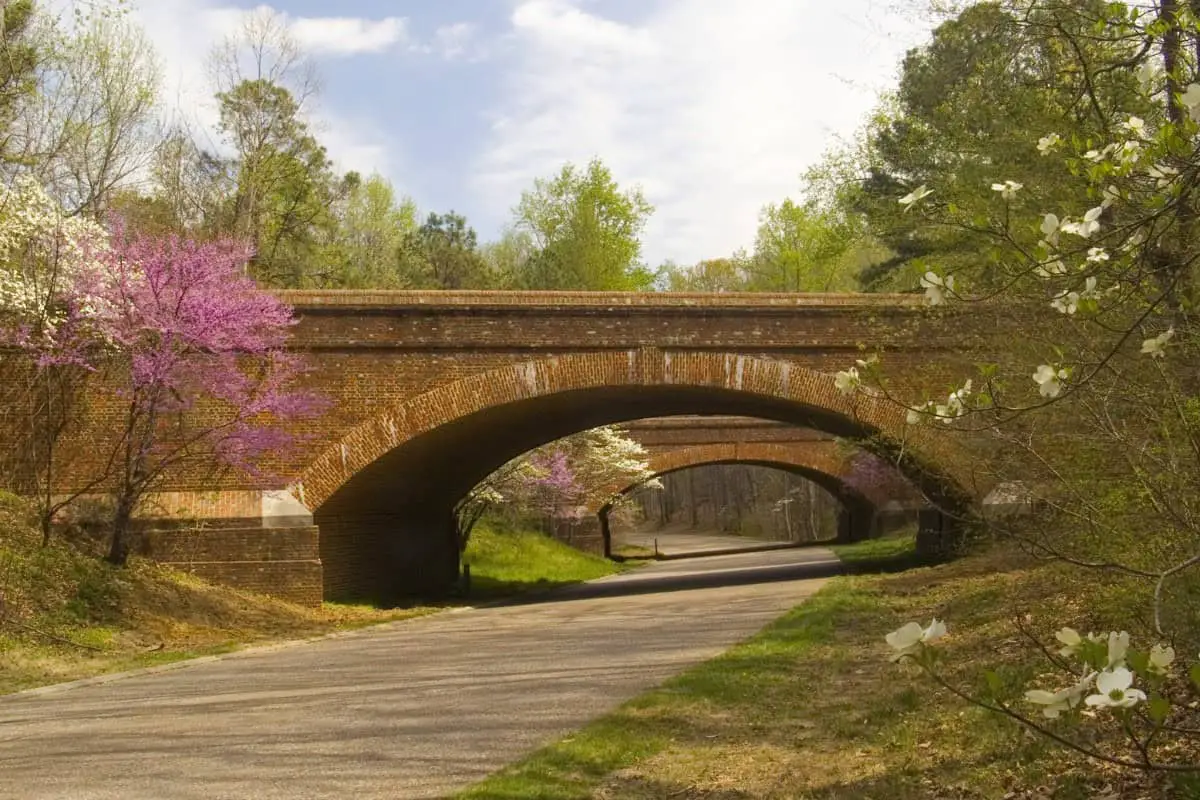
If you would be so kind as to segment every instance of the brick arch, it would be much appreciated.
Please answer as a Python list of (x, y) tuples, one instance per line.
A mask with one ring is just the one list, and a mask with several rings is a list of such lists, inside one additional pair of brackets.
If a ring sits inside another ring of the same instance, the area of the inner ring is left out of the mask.
[[(689, 468), (710, 465), (739, 463), (771, 467), (795, 472), (812, 478), (835, 495), (861, 495), (859, 498), (877, 509), (893, 498), (886, 488), (866, 487), (861, 490), (848, 486), (846, 480), (852, 465), (842, 448), (832, 441), (813, 444), (783, 444), (767, 442), (731, 442), (679, 448), (653, 453), (648, 460), (650, 470), (655, 477)], [(608, 506), (611, 498), (634, 490), (641, 484), (625, 485), (611, 484), (597, 494), (603, 498), (593, 511), (598, 512)]]
[(904, 455), (905, 472), (925, 491), (961, 500), (971, 496), (951, 475), (948, 443), (918, 427), (906, 425), (903, 410), (893, 403), (861, 393), (849, 397), (836, 390), (833, 375), (802, 367), (792, 362), (724, 352), (674, 353), (656, 348), (568, 355), (520, 363), (476, 374), (391, 405), (359, 424), (304, 469), (291, 491), (310, 509), (316, 510), (365, 468), (386, 454), (421, 435), (474, 414), (538, 398), (585, 390), (646, 387), (716, 389), (761, 399), (779, 401), (817, 413), (845, 435), (875, 436)]

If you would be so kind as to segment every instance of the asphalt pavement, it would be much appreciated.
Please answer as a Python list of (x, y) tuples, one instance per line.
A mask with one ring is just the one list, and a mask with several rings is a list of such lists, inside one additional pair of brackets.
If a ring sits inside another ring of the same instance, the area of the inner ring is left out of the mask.
[(524, 601), (438, 614), (290, 647), (246, 651), (164, 672), (137, 674), (108, 682), (0, 697), (0, 798), (11, 800), (178, 800), (438, 798), (470, 784), (677, 673), (743, 640), (814, 592), (838, 568), (834, 554), (820, 547), (664, 562)]

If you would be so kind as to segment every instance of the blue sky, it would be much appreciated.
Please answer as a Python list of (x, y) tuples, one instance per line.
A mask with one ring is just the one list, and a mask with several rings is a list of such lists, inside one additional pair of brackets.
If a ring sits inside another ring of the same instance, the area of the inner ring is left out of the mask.
[[(523, 189), (569, 162), (584, 163), (594, 155), (603, 158), (622, 185), (640, 184), (656, 210), (644, 236), (646, 261), (691, 263), (751, 246), (761, 206), (797, 194), (800, 174), (836, 141), (852, 134), (879, 94), (894, 84), (897, 66), (906, 49), (927, 39), (927, 27), (912, 10), (897, 11), (888, 0), (346, 0), (275, 0), (273, 6), (316, 62), (323, 84), (310, 117), (339, 168), (381, 173), (426, 211), (456, 210), (466, 215), (485, 240), (499, 235)], [(264, 4), (234, 0), (138, 0), (135, 12), (165, 64), (167, 100), (203, 130), (216, 119), (204, 63), (212, 47), (238, 26), (244, 14)]]

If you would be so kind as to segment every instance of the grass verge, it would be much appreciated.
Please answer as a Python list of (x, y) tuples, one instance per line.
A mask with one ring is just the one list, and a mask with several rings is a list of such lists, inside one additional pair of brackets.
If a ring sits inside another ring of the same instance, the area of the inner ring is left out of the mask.
[(489, 599), (556, 587), (607, 576), (628, 568), (604, 558), (582, 552), (538, 532), (513, 527), (501, 520), (485, 519), (478, 524), (472, 532), (464, 558), (471, 570), (471, 599)]
[(1015, 724), (955, 700), (913, 670), (890, 663), (882, 637), (908, 619), (950, 619), (951, 634), (944, 642), (946, 674), (961, 685), (983, 689), (983, 664), (994, 667), (1008, 691), (1018, 693), (1041, 668), (1038, 659), (1016, 639), (1013, 620), (1020, 617), (1040, 631), (1065, 610), (1062, 570), (1004, 551), (977, 554), (949, 564), (892, 574), (887, 570), (912, 558), (910, 536), (837, 548), (854, 569), (885, 571), (836, 577), (817, 594), (748, 641), (670, 681), (458, 795), (459, 800), (537, 800), (689, 798), (695, 800), (740, 800), (744, 798), (954, 800), (1082, 800), (1086, 798), (1194, 798), (1197, 790), (1162, 780), (1116, 775), (1030, 735)]

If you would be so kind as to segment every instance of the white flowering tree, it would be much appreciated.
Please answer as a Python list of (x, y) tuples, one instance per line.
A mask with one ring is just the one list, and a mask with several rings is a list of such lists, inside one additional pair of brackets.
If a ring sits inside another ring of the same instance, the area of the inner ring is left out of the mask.
[[(942, 200), (934, 179), (894, 196), (900, 215), (977, 242), (977, 260), (940, 266), (928, 255), (918, 283), (929, 305), (960, 321), (963, 352), (981, 366), (935, 396), (913, 397), (890, 382), (885, 358), (850, 365), (836, 376), (837, 388), (848, 394), (867, 390), (904, 405), (910, 426), (926, 426), (998, 456), (976, 466), (1027, 488), (1036, 516), (989, 523), (991, 532), (1014, 539), (1035, 556), (1057, 559), (1090, 576), (1093, 590), (1119, 588), (1126, 613), (1119, 623), (1139, 629), (1084, 636), (1058, 622), (1057, 649), (1030, 632), (1046, 659), (1046, 674), (1017, 697), (1007, 697), (993, 673), (986, 693), (972, 692), (945, 675), (935, 644), (946, 635), (946, 625), (910, 623), (887, 637), (899, 660), (920, 666), (946, 689), (1091, 757), (1122, 767), (1162, 771), (1200, 771), (1194, 755), (1200, 743), (1200, 366), (1196, 324), (1200, 207), (1200, 21), (1186, 4), (1163, 0), (1155, 6), (1013, 2), (1025, 16), (1088, 14), (1089, 57), (1073, 65), (1084, 78), (1077, 109), (1096, 133), (1046, 130), (1028, 142), (1052, 190), (1004, 174), (1004, 163), (990, 160), (992, 205), (985, 213)], [(1038, 41), (1055, 40), (1064, 52), (1083, 52), (1075, 24), (1041, 30)], [(1100, 91), (1114, 74), (1135, 76), (1127, 91)], [(1103, 57), (1096, 57), (1095, 41), (1105, 42)], [(1087, 579), (1075, 600), (1087, 601)]]
[(0, 188), (0, 346), (6, 368), (2, 387), (4, 419), (0, 420), (6, 444), (0, 456), (12, 483), (38, 498), (43, 537), (48, 540), (52, 518), (71, 498), (55, 497), (56, 476), (60, 467), (57, 442), (74, 417), (72, 412), (81, 381), (93, 365), (98, 343), (90, 326), (100, 300), (81, 289), (84, 275), (99, 274), (98, 260), (108, 248), (108, 233), (94, 222), (67, 214), (33, 177), (20, 176)]
[(471, 490), (456, 508), (460, 547), (465, 548), (472, 528), (492, 509), (503, 509), (520, 516), (533, 516), (542, 520), (579, 519), (586, 508), (610, 499), (603, 495), (614, 485), (645, 485), (653, 479), (645, 449), (616, 426), (605, 426), (585, 431), (550, 443), (509, 462)]

